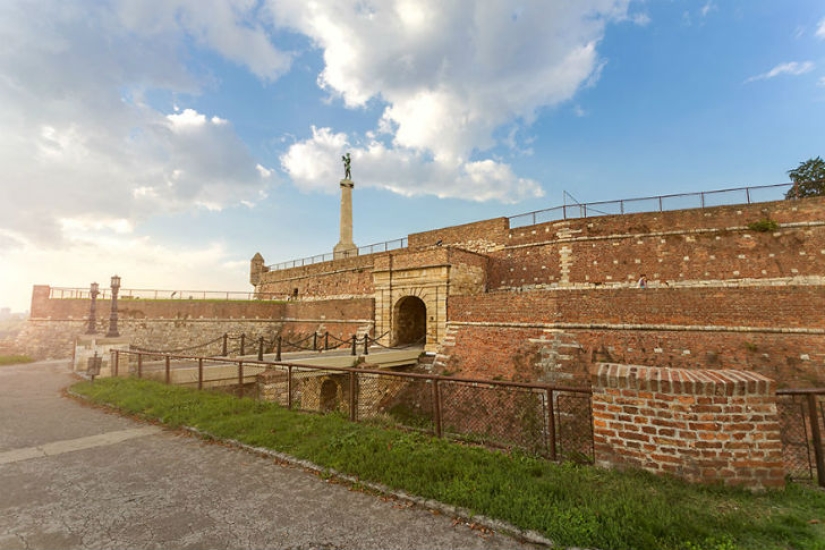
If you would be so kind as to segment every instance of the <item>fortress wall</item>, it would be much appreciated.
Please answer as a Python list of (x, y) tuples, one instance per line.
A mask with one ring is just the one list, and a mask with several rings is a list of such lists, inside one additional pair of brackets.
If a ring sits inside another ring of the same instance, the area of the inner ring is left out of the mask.
[(450, 322), (621, 324), (715, 326), (825, 329), (825, 288), (818, 286), (788, 286), (721, 287), (639, 288), (547, 290), (536, 290), (528, 292), (498, 292), (475, 296), (451, 296), (447, 304)]
[[(329, 333), (337, 338), (346, 339), (371, 327), (374, 316), (374, 299), (370, 298), (302, 302), (178, 300), (118, 300), (118, 332), (134, 345), (155, 350), (177, 350), (216, 339), (226, 333), (236, 337), (243, 333), (247, 335), (248, 353), (254, 353), (257, 338), (262, 337), (271, 341), (280, 333), (292, 340), (303, 338), (316, 331)], [(34, 292), (38, 299), (38, 317), (33, 315), (15, 342), (20, 351), (38, 359), (71, 357), (76, 337), (85, 333), (87, 326), (89, 300), (59, 299), (48, 299), (48, 287), (41, 287)], [(102, 336), (108, 331), (111, 301), (100, 299), (97, 303), (97, 333)], [(190, 353), (216, 354), (221, 351), (221, 343), (215, 343), (206, 348), (199, 348)]]
[(588, 369), (594, 364), (605, 361), (691, 369), (733, 368), (761, 373), (778, 381), (782, 387), (825, 386), (825, 321), (820, 312), (825, 310), (825, 288), (812, 286), (787, 286), (781, 287), (581, 290), (539, 291), (450, 298), (448, 330), (452, 337), (442, 348), (437, 364), (444, 370), (468, 376), (495, 377), (510, 380), (533, 380), (576, 385), (588, 385)]
[(570, 219), (511, 229), (507, 236), (507, 246), (514, 246), (536, 243), (563, 237), (572, 239), (602, 237), (619, 234), (635, 235), (662, 232), (688, 232), (703, 229), (722, 229), (746, 227), (750, 223), (768, 218), (782, 224), (795, 223), (822, 223), (825, 197), (813, 197), (802, 200), (766, 202), (679, 210)]
[[(808, 278), (825, 285), (825, 198), (809, 201), (791, 201), (669, 212), (641, 214), (561, 221), (511, 230), (508, 247), (491, 253), (491, 270), (488, 284), (491, 289), (587, 285), (592, 286), (633, 286), (641, 273), (646, 273), (652, 285), (695, 285), (747, 279), (771, 279)], [(762, 232), (748, 229), (747, 225), (766, 217), (780, 224), (778, 231)]]
[(342, 259), (293, 268), (261, 273), (257, 291), (265, 295), (281, 296), (286, 299), (294, 295), (294, 289), (298, 289), (298, 299), (316, 298), (325, 299), (372, 296), (374, 292), (372, 272), (375, 259), (387, 253), (381, 253)]
[(459, 245), (463, 248), (476, 252), (483, 252), (502, 247), (507, 241), (507, 234), (509, 226), (508, 218), (501, 217), (467, 224), (418, 233), (408, 235), (408, 245), (410, 249), (432, 246), (441, 240), (442, 246)]

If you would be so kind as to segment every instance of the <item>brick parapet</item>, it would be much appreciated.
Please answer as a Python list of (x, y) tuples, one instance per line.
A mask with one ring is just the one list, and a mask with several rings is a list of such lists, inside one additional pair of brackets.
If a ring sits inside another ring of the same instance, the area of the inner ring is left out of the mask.
[(659, 474), (669, 474), (694, 482), (736, 485), (757, 489), (784, 487), (784, 471), (774, 383), (771, 379), (754, 373), (725, 370), (692, 371), (631, 365), (599, 364), (592, 367), (594, 444), (596, 463), (603, 467), (637, 467)]

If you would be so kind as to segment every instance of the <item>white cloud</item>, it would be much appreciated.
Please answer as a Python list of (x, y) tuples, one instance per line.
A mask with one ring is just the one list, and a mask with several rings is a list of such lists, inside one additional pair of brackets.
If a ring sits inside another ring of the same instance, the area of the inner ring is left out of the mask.
[[(508, 0), (473, 1), (409, 0), (382, 1), (344, 0), (269, 0), (268, 7), (280, 23), (307, 35), (323, 50), (325, 66), (318, 83), (350, 108), (363, 108), (376, 101), (386, 105), (375, 129), (388, 135), (400, 158), (433, 159), (432, 172), (452, 175), (477, 173), (473, 160), (497, 145), (495, 131), (516, 121), (529, 126), (539, 109), (556, 106), (573, 98), (577, 91), (597, 78), (603, 63), (596, 50), (608, 23), (627, 20), (628, 0), (589, 0), (548, 5), (544, 0), (521, 1), (517, 8)], [(316, 133), (305, 144), (294, 144), (284, 164), (298, 184), (314, 189), (324, 183), (314, 178), (327, 177), (331, 169), (319, 169), (322, 158), (306, 158), (307, 167), (299, 167), (299, 159), (317, 151), (322, 143)], [(460, 196), (459, 183), (471, 180), (457, 177), (438, 186), (437, 193), (450, 189), (450, 196)], [(420, 193), (422, 188), (415, 180), (405, 183), (396, 179), (392, 188), (404, 193)], [(522, 184), (514, 183), (489, 196), (503, 197)], [(358, 164), (367, 168), (372, 157), (364, 148)], [(473, 186), (463, 191), (476, 197)], [(643, 24), (648, 20), (641, 16), (636, 23)], [(329, 145), (327, 153), (341, 148)], [(523, 195), (518, 192), (505, 200)]]
[(819, 23), (816, 31), (815, 32), (815, 36), (821, 39), (825, 39), (825, 18), (823, 18)]
[[(21, 235), (42, 245), (61, 246), (65, 225), (60, 220), (87, 219), (123, 219), (132, 224), (146, 217), (200, 205), (212, 209), (257, 200), (267, 181), (256, 168), (257, 163), (222, 113), (201, 113), (189, 108), (168, 115), (151, 108), (144, 99), (148, 91), (161, 90), (177, 94), (195, 94), (201, 90), (200, 78), (187, 70), (184, 47), (188, 38), (245, 66), (263, 78), (274, 78), (289, 67), (289, 55), (278, 52), (269, 42), (267, 32), (251, 18), (256, 17), (256, 2), (197, 1), (191, 0), (102, 1), (83, 5), (52, 0), (33, 3), (22, 0), (8, 0), (0, 4), (0, 113), (0, 163), (3, 167), (3, 199), (0, 203), (0, 230)], [(3, 238), (0, 247), (16, 241)]]
[(328, 183), (343, 176), (342, 162), (338, 161), (344, 151), (352, 151), (352, 175), (358, 187), (379, 188), (406, 196), (433, 195), (443, 198), (461, 198), (479, 201), (496, 200), (509, 203), (532, 197), (541, 197), (544, 193), (539, 184), (532, 180), (517, 177), (508, 165), (489, 160), (456, 164), (433, 162), (421, 150), (399, 147), (388, 147), (379, 141), (373, 140), (357, 149), (352, 149), (345, 134), (335, 133), (329, 128), (313, 129), (313, 138), (293, 145), (281, 158), (282, 168), (299, 187), (333, 193), (339, 191)]
[(749, 78), (745, 81), (746, 83), (761, 80), (771, 79), (781, 75), (785, 75), (798, 76), (809, 72), (814, 69), (814, 63), (809, 61), (803, 62), (787, 62), (776, 66), (769, 71)]

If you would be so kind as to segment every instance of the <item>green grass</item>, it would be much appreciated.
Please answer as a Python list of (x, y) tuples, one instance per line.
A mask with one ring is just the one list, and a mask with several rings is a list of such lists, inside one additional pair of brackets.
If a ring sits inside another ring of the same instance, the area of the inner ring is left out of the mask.
[(30, 363), (34, 361), (31, 357), (24, 355), (0, 355), (0, 366), (22, 364), (26, 363)]
[(785, 491), (771, 491), (760, 494), (729, 488), (692, 485), (673, 479), (656, 477), (641, 471), (619, 472), (569, 464), (556, 464), (519, 453), (495, 452), (422, 435), (365, 424), (354, 424), (335, 414), (323, 416), (291, 412), (278, 405), (132, 379), (100, 379), (93, 383), (81, 382), (72, 389), (97, 403), (115, 406), (124, 412), (159, 420), (171, 426), (192, 426), (221, 438), (232, 438), (251, 445), (270, 448), (360, 478), (509, 522), (519, 528), (538, 531), (562, 547), (574, 546), (612, 550), (640, 550), (825, 549), (825, 491), (790, 483)]

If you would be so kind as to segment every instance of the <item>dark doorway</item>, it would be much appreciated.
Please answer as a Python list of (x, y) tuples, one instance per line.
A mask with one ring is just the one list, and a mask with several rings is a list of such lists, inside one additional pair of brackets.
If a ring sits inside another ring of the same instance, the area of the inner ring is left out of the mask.
[(321, 412), (332, 412), (338, 409), (338, 384), (334, 381), (330, 379), (326, 379), (322, 383), (320, 391), (320, 400)]
[(417, 343), (425, 344), (427, 315), (426, 305), (420, 298), (412, 296), (407, 296), (400, 299), (397, 303), (394, 317), (395, 321), (395, 345), (401, 345)]

